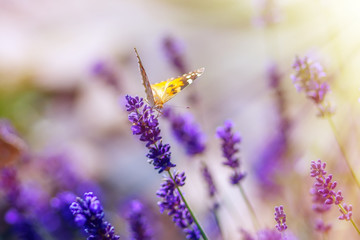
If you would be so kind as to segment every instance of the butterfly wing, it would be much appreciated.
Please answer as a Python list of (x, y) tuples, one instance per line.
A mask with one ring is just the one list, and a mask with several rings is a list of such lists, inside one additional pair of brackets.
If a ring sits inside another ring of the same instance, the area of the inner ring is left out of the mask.
[[(182, 90), (187, 86), (191, 84), (194, 80), (203, 74), (205, 68), (201, 68), (197, 70), (192, 72), (187, 73), (181, 76), (175, 78), (171, 78), (165, 81), (151, 85), (151, 87), (155, 93), (159, 96), (160, 99), (155, 99), (155, 104), (158, 105), (162, 105), (171, 99), (178, 93)], [(162, 102), (157, 102), (157, 101), (161, 101)]]
[(144, 86), (147, 99), (147, 100), (152, 108), (153, 106), (154, 108), (155, 104), (154, 95), (153, 94), (151, 85), (148, 78), (145, 70), (142, 63), (136, 48), (134, 48), (138, 61), (139, 66), (142, 78), (142, 81)]

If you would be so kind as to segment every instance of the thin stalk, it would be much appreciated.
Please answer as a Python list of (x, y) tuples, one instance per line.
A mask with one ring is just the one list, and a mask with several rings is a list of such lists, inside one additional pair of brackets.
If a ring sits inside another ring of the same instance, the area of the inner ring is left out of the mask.
[(238, 185), (243, 198), (244, 199), (249, 210), (250, 210), (254, 225), (256, 229), (259, 229), (260, 224), (259, 223), (258, 218), (257, 220), (256, 214), (253, 207), (252, 206), (252, 205), (249, 200), (243, 188), (240, 183)]
[(352, 176), (356, 183), (359, 188), (360, 188), (360, 182), (356, 176), (356, 175), (353, 169), (350, 164), (350, 162), (345, 150), (340, 141), (340, 139), (334, 123), (333, 122), (331, 116), (327, 116), (327, 119), (330, 125), (334, 135), (339, 148), (342, 155), (350, 171)]
[[(208, 240), (208, 238), (203, 230), (201, 226), (197, 220), (189, 206), (184, 197), (181, 191), (180, 190), (179, 186), (176, 185), (176, 189), (177, 189), (182, 199), (190, 214), (198, 228), (204, 240)], [(167, 171), (170, 177), (173, 181), (175, 184), (175, 181), (169, 169), (168, 171)]]
[(224, 239), (222, 230), (220, 224), (220, 222), (218, 214), (218, 207), (214, 206), (212, 210), (212, 212), (214, 216), (216, 223), (216, 224), (218, 228), (219, 233), (221, 237), (221, 239)]

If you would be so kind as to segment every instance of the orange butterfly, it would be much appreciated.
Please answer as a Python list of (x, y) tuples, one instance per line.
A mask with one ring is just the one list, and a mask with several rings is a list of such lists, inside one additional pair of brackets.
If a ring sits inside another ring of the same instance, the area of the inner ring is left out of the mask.
[(153, 84), (150, 83), (136, 48), (134, 48), (135, 52), (137, 56), (140, 70), (142, 77), (143, 84), (145, 88), (146, 97), (151, 107), (155, 107), (157, 109), (162, 109), (164, 104), (171, 99), (178, 93), (193, 82), (197, 77), (201, 76), (204, 71), (204, 68), (201, 68), (192, 72), (187, 73), (175, 78), (171, 78), (161, 82)]

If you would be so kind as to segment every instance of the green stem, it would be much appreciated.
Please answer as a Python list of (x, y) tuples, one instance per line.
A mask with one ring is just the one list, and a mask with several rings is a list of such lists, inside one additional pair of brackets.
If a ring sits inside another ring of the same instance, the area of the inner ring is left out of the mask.
[(360, 182), (356, 176), (355, 172), (354, 172), (352, 167), (351, 167), (349, 159), (341, 143), (340, 144), (340, 139), (336, 129), (335, 125), (332, 120), (331, 116), (327, 116), (327, 119), (330, 125), (335, 137), (337, 143), (341, 153), (350, 171), (352, 176), (356, 183), (359, 188), (360, 188)]
[(256, 214), (253, 207), (252, 206), (252, 205), (249, 200), (243, 188), (239, 182), (238, 184), (239, 188), (243, 198), (244, 198), (244, 199), (249, 210), (250, 210), (254, 225), (256, 229), (259, 229), (260, 224), (259, 223), (258, 218), (257, 220)]
[[(189, 212), (194, 221), (198, 228), (204, 240), (208, 240), (208, 238), (203, 230), (201, 226), (197, 220), (189, 206), (184, 197), (178, 185), (176, 185), (176, 189), (177, 189), (181, 197)], [(170, 177), (173, 181), (175, 184), (175, 181), (169, 169), (168, 171), (167, 171)]]

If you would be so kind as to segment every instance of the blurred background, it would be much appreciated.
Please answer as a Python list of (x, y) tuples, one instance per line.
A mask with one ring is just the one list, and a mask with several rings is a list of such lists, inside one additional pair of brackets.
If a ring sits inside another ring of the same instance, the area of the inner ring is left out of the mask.
[[(146, 160), (147, 148), (132, 134), (125, 107), (125, 95), (146, 97), (133, 48), (137, 48), (151, 83), (155, 83), (203, 67), (205, 73), (191, 85), (166, 104), (179, 114), (191, 114), (206, 137), (206, 152), (190, 158), (172, 135), (169, 122), (162, 118), (160, 124), (164, 141), (171, 144), (172, 160), (177, 166), (177, 170), (186, 172), (187, 180), (183, 190), (189, 203), (211, 239), (221, 239), (218, 234), (211, 232), (213, 222), (208, 212), (215, 200), (208, 197), (206, 184), (200, 172), (201, 162), (206, 162), (218, 188), (219, 218), (223, 239), (242, 239), (241, 229), (255, 234), (249, 213), (238, 189), (229, 184), (230, 170), (222, 165), (223, 159), (219, 140), (215, 136), (216, 128), (229, 118), (234, 122), (234, 129), (243, 136), (240, 148), (241, 168), (248, 173), (242, 184), (255, 209), (262, 228), (273, 228), (276, 223), (273, 218), (274, 206), (283, 205), (287, 214), (288, 232), (300, 239), (323, 239), (314, 229), (317, 214), (312, 211), (310, 189), (313, 181), (309, 176), (310, 161), (320, 159), (328, 163), (328, 172), (333, 174), (347, 202), (354, 206), (354, 222), (360, 222), (359, 193), (342, 158), (331, 128), (327, 120), (316, 117), (316, 108), (303, 94), (297, 92), (290, 79), (295, 56), (308, 56), (323, 65), (332, 91), (327, 98), (336, 109), (333, 119), (355, 172), (359, 174), (358, 126), (360, 87), (358, 72), (360, 61), (360, 5), (359, 1), (237, 0), (120, 0), (36, 1), (0, 0), (0, 117), (9, 121), (3, 123), (7, 126), (11, 123), (18, 133), (11, 135), (11, 141), (2, 135), (3, 142), (10, 142), (10, 151), (2, 159), (4, 167), (14, 167), (24, 189), (32, 196), (38, 191), (42, 192), (34, 202), (49, 202), (64, 189), (80, 196), (86, 191), (94, 191), (105, 206), (105, 219), (111, 222), (122, 239), (127, 238), (129, 234), (125, 216), (128, 202), (135, 198), (142, 201), (154, 222), (154, 239), (184, 239), (184, 235), (173, 225), (169, 216), (159, 213), (155, 194), (163, 179)], [(355, 238), (356, 232), (349, 222), (337, 220), (338, 210), (334, 208), (322, 219), (333, 226), (327, 239)], [(12, 205), (0, 199), (0, 239), (18, 239), (7, 219)], [(61, 228), (58, 221), (49, 232), (39, 231), (44, 239), (58, 239), (50, 234)], [(63, 239), (84, 239), (83, 234), (66, 235)], [(32, 220), (36, 214), (35, 210), (26, 215)]]

